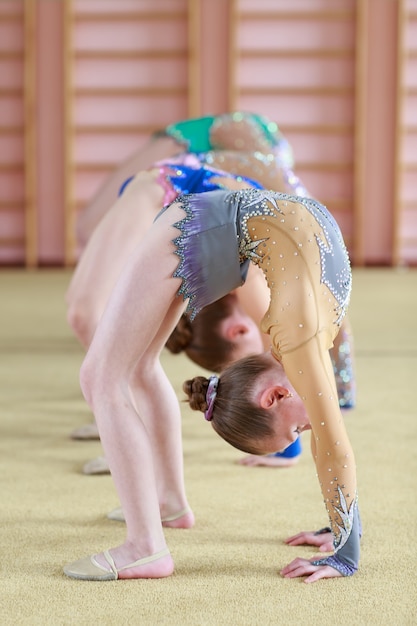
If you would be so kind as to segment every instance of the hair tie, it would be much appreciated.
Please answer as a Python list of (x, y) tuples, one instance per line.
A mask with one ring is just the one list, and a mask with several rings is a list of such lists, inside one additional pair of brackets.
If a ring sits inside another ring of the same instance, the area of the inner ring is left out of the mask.
[(216, 397), (219, 379), (216, 375), (212, 375), (209, 379), (209, 384), (207, 389), (206, 396), (207, 408), (204, 413), (204, 416), (207, 421), (211, 421), (212, 417), (214, 402)]

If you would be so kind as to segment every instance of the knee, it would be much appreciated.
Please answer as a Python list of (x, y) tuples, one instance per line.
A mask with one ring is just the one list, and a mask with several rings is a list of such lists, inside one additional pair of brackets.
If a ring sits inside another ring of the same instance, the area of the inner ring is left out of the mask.
[(145, 388), (147, 387), (152, 388), (154, 380), (156, 380), (161, 374), (165, 375), (160, 360), (159, 352), (150, 354), (146, 353), (142, 356), (131, 372), (129, 380), (130, 385), (134, 387)]
[(131, 402), (129, 395), (129, 377), (124, 372), (119, 369), (116, 371), (112, 364), (111, 354), (103, 354), (102, 350), (98, 355), (94, 349), (90, 349), (87, 353), (81, 366), (80, 371), (79, 379), (81, 390), (86, 401), (96, 417), (104, 408), (111, 413), (124, 403), (130, 404)]
[(100, 367), (95, 358), (88, 353), (85, 358), (81, 366), (79, 379), (81, 390), (86, 401), (94, 413), (94, 411), (98, 398), (104, 398), (104, 395), (108, 389), (108, 385), (106, 385), (105, 380), (106, 375), (102, 365)]
[(77, 338), (83, 346), (83, 347), (87, 349), (91, 342), (94, 332), (96, 326), (94, 314), (86, 304), (76, 300), (69, 303), (67, 311), (67, 322)]

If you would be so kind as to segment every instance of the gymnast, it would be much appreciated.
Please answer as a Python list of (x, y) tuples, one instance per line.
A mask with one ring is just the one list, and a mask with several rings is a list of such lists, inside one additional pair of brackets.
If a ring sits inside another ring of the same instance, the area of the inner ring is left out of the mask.
[[(153, 134), (148, 141), (131, 155), (109, 176), (88, 205), (79, 215), (76, 225), (76, 234), (79, 245), (83, 249), (100, 220), (111, 207), (124, 181), (138, 172), (149, 168), (151, 164), (164, 159), (169, 159), (185, 152), (197, 154), (225, 150), (263, 154), (274, 159), (281, 170), (291, 176), (294, 163), (291, 147), (280, 131), (277, 124), (264, 116), (258, 114), (242, 112), (232, 112), (211, 116), (206, 116), (184, 120), (169, 125)], [(218, 169), (230, 171), (216, 156)]]
[[(82, 345), (87, 349), (90, 344), (98, 322), (111, 291), (123, 266), (134, 248), (141, 240), (154, 219), (163, 206), (173, 200), (181, 191), (200, 192), (220, 188), (231, 188), (260, 187), (259, 183), (240, 175), (234, 175), (214, 169), (211, 165), (202, 165), (200, 161), (216, 164), (218, 154), (212, 153), (199, 156), (184, 154), (174, 159), (165, 160), (138, 175), (123, 186), (123, 193), (97, 226), (82, 255), (71, 280), (66, 296), (68, 322)], [(229, 344), (216, 334), (216, 327), (224, 318), (228, 327), (228, 338), (237, 337), (249, 354), (269, 347), (269, 336), (260, 334), (254, 322), (261, 319), (264, 303), (268, 301), (269, 293), (261, 271), (252, 266), (244, 287), (207, 307), (193, 326), (193, 340), (187, 348), (187, 354), (193, 361), (210, 370), (220, 370), (228, 356), (227, 351)], [(227, 152), (227, 163), (234, 171), (254, 171), (261, 180), (282, 184), (274, 164), (260, 155)], [(301, 452), (301, 443), (298, 439), (287, 451), (266, 457), (241, 459), (243, 464), (287, 467), (297, 462)], [(82, 471), (87, 474), (103, 474), (109, 471), (106, 459), (101, 456), (86, 462)], [(96, 423), (77, 428), (71, 435), (75, 438), (98, 438)], [(176, 353), (180, 351), (178, 330), (168, 341), (168, 349)], [(111, 519), (122, 520), (122, 514), (117, 510), (110, 514)], [(183, 329), (187, 323), (184, 318), (181, 325)]]
[[(83, 393), (95, 416), (101, 440), (126, 520), (127, 535), (124, 544), (65, 566), (65, 575), (84, 580), (114, 580), (120, 578), (163, 578), (173, 573), (174, 563), (165, 540), (163, 526), (190, 528), (195, 520), (184, 489), (180, 404), (161, 364), (159, 355), (187, 306), (192, 320), (201, 309), (241, 286), (252, 261), (265, 275), (271, 298), (260, 329), (271, 336), (271, 351), (242, 359), (238, 342), (233, 348), (233, 362), (220, 376), (198, 377), (184, 384), (192, 408), (201, 409), (214, 428), (228, 443), (250, 454), (268, 454), (286, 449), (304, 430), (311, 429), (313, 455), (329, 519), (329, 528), (314, 535), (314, 545), (328, 545), (330, 535), (333, 540), (333, 555), (309, 559), (297, 558), (280, 570), (284, 577), (305, 577), (306, 582), (354, 574), (358, 567), (360, 527), (354, 455), (344, 426), (329, 351), (348, 307), (351, 288), (351, 273), (347, 252), (338, 226), (326, 209), (314, 200), (259, 189), (221, 190), (182, 196), (163, 209), (124, 266), (101, 317), (81, 369), (80, 378)], [(294, 546), (294, 536), (287, 541)]]
[[(78, 219), (77, 226), (80, 242), (86, 244), (98, 219), (109, 210), (109, 198), (115, 198), (121, 183), (121, 191), (134, 177), (128, 175), (141, 165), (151, 169), (152, 157), (175, 153), (179, 163), (199, 168), (199, 163), (258, 181), (265, 188), (307, 197), (308, 192), (293, 170), (294, 161), (291, 147), (276, 123), (261, 115), (242, 112), (235, 112), (184, 120), (170, 125), (154, 135), (148, 143), (117, 169)], [(68, 318), (70, 325), (83, 345), (87, 347), (112, 285), (130, 246), (133, 234), (144, 230), (143, 220), (153, 219), (155, 208), (150, 211), (141, 206), (140, 215), (136, 215), (134, 206), (124, 212), (119, 203), (112, 211), (113, 219), (106, 222), (108, 239), (105, 227), (79, 263), (67, 294)], [(228, 297), (207, 310), (191, 328), (185, 316), (167, 344), (168, 349), (177, 354), (184, 350), (189, 357), (208, 369), (221, 369), (229, 357), (227, 343), (219, 339), (215, 333), (205, 333), (206, 339), (203, 346), (202, 332), (231, 309), (232, 298)], [(345, 319), (332, 352), (340, 403), (346, 409), (355, 405), (355, 384), (353, 372), (353, 336), (347, 319)], [(264, 307), (260, 292), (263, 291), (266, 304), (269, 294), (257, 276), (254, 280), (247, 280), (245, 288), (240, 294), (240, 303), (258, 324)], [(301, 444), (298, 439), (285, 453), (265, 456), (249, 455), (238, 462), (252, 466), (265, 465), (275, 467), (289, 466), (297, 462), (301, 451)], [(86, 463), (83, 468), (85, 474), (103, 474), (109, 471), (106, 459), (102, 455)], [(95, 422), (75, 429), (71, 435), (74, 439), (98, 439), (98, 434)], [(117, 217), (127, 220), (123, 226), (117, 224)], [(212, 358), (221, 359), (221, 365), (216, 367)], [(113, 252), (104, 257), (101, 248)], [(181, 183), (174, 185), (177, 194), (181, 189)], [(145, 195), (139, 190), (138, 203)], [(245, 321), (241, 320), (241, 329), (245, 329)], [(166, 192), (164, 202), (170, 197)], [(197, 342), (191, 338), (197, 334)], [(141, 183), (137, 180), (135, 190)], [(188, 192), (200, 190), (191, 188)], [(173, 158), (165, 160), (173, 163)], [(92, 266), (97, 268), (91, 273)], [(111, 258), (111, 264), (105, 262)]]
[[(122, 195), (95, 230), (80, 259), (66, 294), (69, 324), (84, 347), (88, 348), (101, 314), (115, 281), (131, 251), (140, 240), (163, 205), (174, 199), (182, 191), (197, 192), (220, 187), (259, 186), (258, 181), (271, 188), (305, 194), (305, 190), (297, 177), (284, 175), (289, 169), (278, 167), (276, 162), (260, 154), (226, 151), (218, 152), (212, 151), (197, 156), (185, 153), (174, 159), (168, 159), (128, 180), (122, 187)], [(192, 326), (185, 315), (167, 343), (167, 348), (176, 355), (184, 349), (189, 358), (209, 370), (220, 371), (230, 359), (228, 343), (218, 336), (215, 329), (219, 321), (227, 317), (235, 322), (229, 324), (229, 335), (239, 334), (242, 341), (247, 339), (254, 320), (258, 325), (269, 300), (269, 293), (262, 272), (252, 267), (243, 288), (211, 305), (201, 314)], [(352, 371), (353, 338), (346, 319), (332, 352), (341, 406), (352, 408), (354, 383)], [(296, 463), (301, 453), (301, 441), (297, 440), (284, 452), (271, 455), (252, 455), (243, 457), (238, 463), (249, 466), (287, 467)], [(108, 463), (102, 455), (84, 463), (83, 472), (87, 474), (103, 474), (109, 472)], [(78, 439), (98, 438), (96, 423), (76, 428), (71, 437)], [(225, 166), (236, 175), (227, 174), (212, 168), (219, 165)], [(110, 513), (111, 519), (123, 519), (120, 509)], [(262, 335), (262, 344), (265, 349), (269, 346), (269, 336)], [(244, 176), (253, 173), (257, 182)], [(253, 352), (253, 346), (249, 343), (246, 349)]]

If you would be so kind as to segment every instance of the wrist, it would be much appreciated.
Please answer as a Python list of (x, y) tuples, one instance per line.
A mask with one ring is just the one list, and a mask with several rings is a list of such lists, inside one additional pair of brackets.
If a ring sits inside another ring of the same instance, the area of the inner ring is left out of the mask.
[(341, 559), (336, 555), (332, 555), (322, 559), (316, 560), (311, 563), (314, 565), (327, 565), (338, 571), (342, 576), (352, 576), (358, 569), (357, 565), (353, 564), (349, 564)]

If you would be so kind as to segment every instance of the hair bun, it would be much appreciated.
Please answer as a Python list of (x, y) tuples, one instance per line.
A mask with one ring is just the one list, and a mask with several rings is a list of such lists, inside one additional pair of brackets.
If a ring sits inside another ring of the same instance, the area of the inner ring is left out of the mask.
[(197, 376), (184, 382), (183, 386), (183, 390), (188, 397), (188, 401), (191, 409), (200, 411), (204, 412), (207, 408), (207, 402), (206, 397), (209, 380), (205, 377), (201, 376)]

